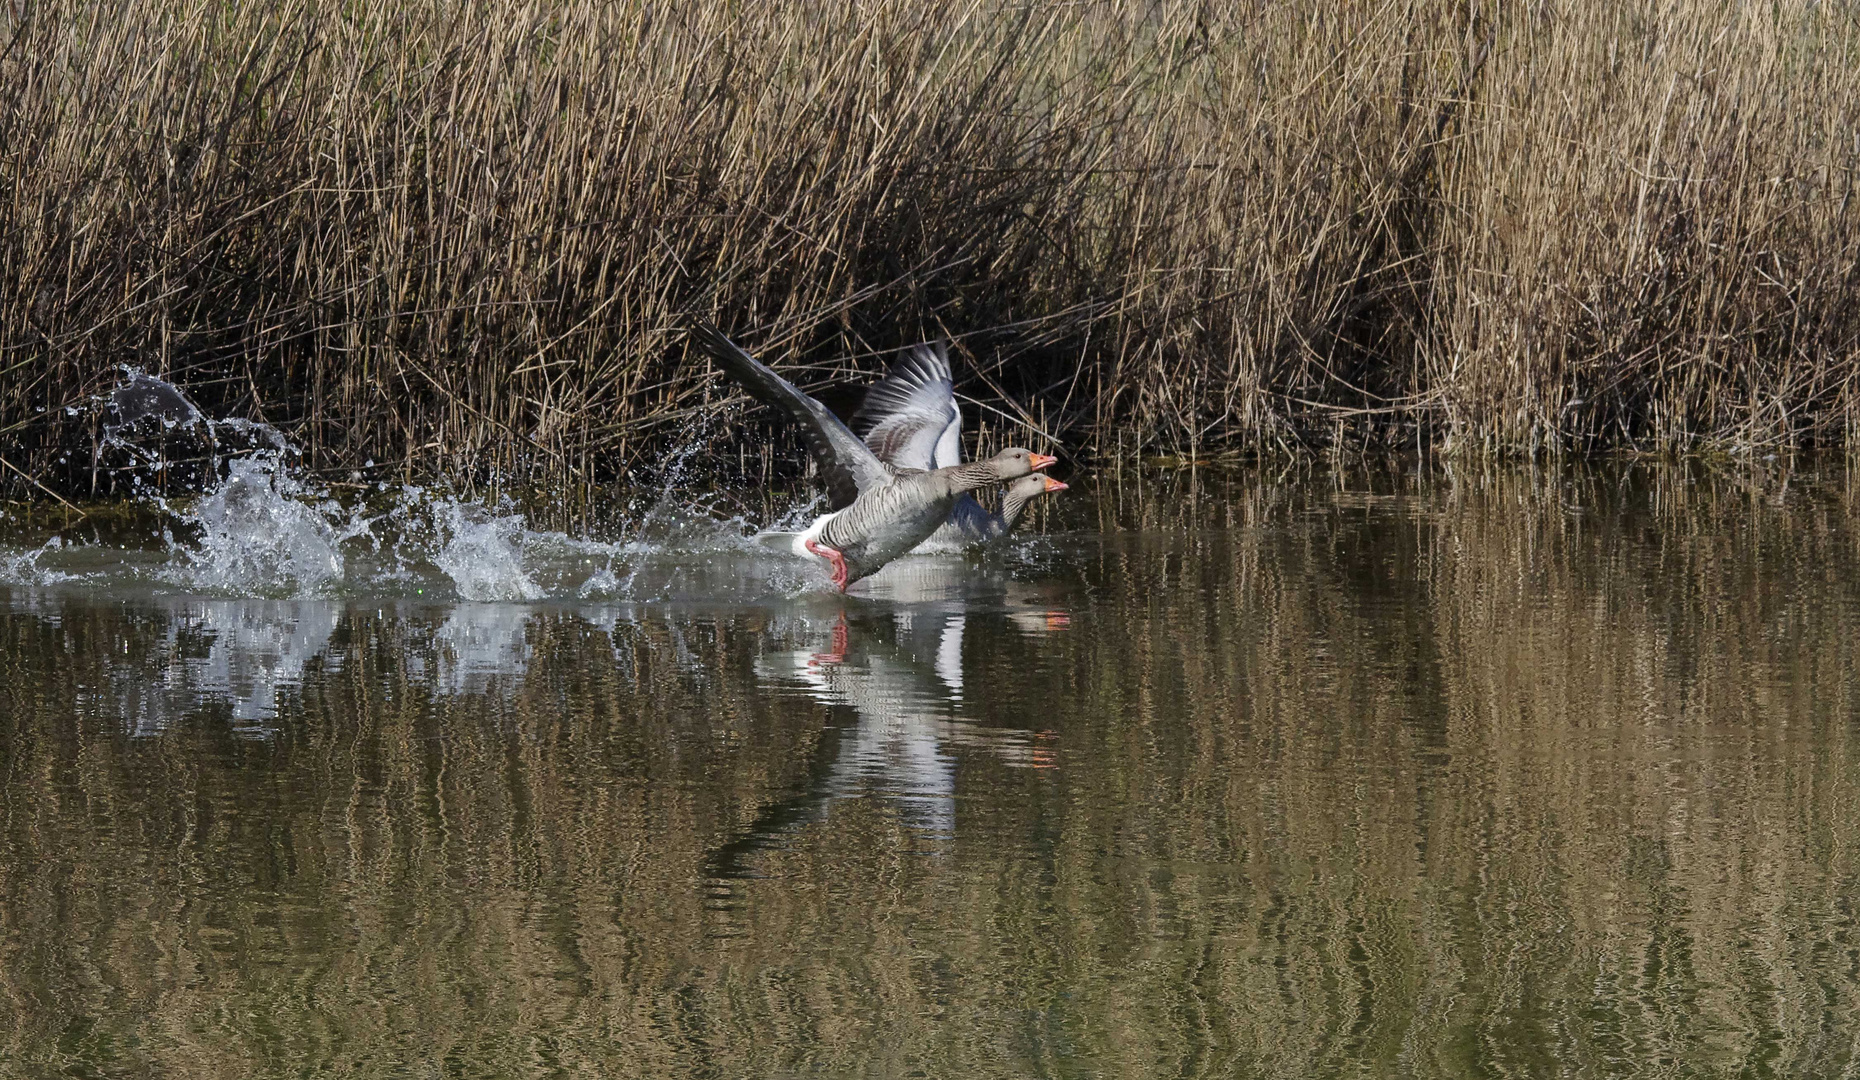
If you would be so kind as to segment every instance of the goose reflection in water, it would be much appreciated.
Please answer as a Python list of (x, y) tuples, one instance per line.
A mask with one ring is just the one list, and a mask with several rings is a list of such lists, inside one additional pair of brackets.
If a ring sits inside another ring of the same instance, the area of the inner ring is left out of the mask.
[(904, 825), (939, 851), (955, 836), (957, 751), (986, 753), (1008, 767), (1042, 769), (1056, 764), (1052, 732), (985, 725), (965, 716), (965, 642), (1000, 634), (1043, 635), (1067, 629), (1070, 618), (1018, 583), (983, 579), (994, 595), (979, 595), (975, 568), (960, 559), (912, 558), (896, 562), (870, 581), (867, 598), (840, 608), (830, 620), (815, 621), (808, 631), (815, 639), (809, 648), (765, 654), (757, 659), (755, 673), (762, 684), (797, 689), (824, 705), (848, 707), (857, 719), (824, 737), (794, 795), (768, 806), (741, 835), (712, 852), (706, 872), (720, 899), (730, 897), (729, 880), (758, 877), (755, 853), (783, 847), (798, 831), (825, 818), (838, 800), (874, 796), (893, 807)]

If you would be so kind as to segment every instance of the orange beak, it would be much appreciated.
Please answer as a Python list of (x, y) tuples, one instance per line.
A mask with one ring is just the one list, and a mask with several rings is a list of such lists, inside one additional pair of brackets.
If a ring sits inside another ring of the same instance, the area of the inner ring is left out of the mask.
[(1044, 484), (1043, 492), (1050, 493), (1068, 490), (1068, 485), (1049, 476), (1043, 476)]
[(1058, 459), (1054, 456), (1047, 455), (1036, 453), (1032, 453), (1032, 470), (1037, 471), (1050, 466), (1056, 463)]

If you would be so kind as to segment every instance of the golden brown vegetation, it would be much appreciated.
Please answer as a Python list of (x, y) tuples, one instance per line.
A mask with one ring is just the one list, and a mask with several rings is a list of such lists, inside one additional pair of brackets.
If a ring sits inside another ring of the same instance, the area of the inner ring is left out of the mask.
[(370, 460), (425, 476), (496, 473), (565, 487), (612, 478), (721, 398), (678, 335), (689, 318), (707, 316), (816, 381), (878, 366), (881, 351), (933, 334), (958, 340), (966, 392), (1081, 449), (1294, 450), (1349, 436), (1492, 453), (1839, 445), (1853, 428), (1860, 313), (1852, 301), (1860, 236), (1852, 201), (1860, 93), (1856, 24), (1842, 5), (1684, 0), (1510, 4), (902, 3), (770, 5), (361, 0), (357, 3), (15, 0), (0, 13), (0, 458), (61, 488), (87, 492), (98, 421), (85, 406), (128, 363), (184, 382), (214, 414), (265, 418), (293, 432), (315, 467), (353, 469)]

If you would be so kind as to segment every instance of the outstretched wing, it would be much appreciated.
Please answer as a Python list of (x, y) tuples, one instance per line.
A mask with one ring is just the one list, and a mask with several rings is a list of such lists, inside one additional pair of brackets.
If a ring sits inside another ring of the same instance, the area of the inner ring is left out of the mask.
[(939, 341), (910, 347), (894, 362), (884, 378), (870, 388), (854, 419), (855, 428), (863, 432), (865, 444), (883, 461), (895, 467), (928, 470), (960, 464), (960, 413), (955, 400), (945, 342)]
[(825, 483), (833, 510), (848, 506), (863, 490), (891, 483), (893, 472), (824, 406), (748, 354), (708, 323), (699, 323), (691, 329), (691, 338), (756, 399), (787, 414), (795, 421)]

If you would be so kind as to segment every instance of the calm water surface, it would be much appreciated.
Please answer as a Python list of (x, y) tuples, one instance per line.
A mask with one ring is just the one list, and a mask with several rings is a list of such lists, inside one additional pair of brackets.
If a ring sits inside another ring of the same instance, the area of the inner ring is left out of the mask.
[(1860, 991), (1860, 740), (1855, 739), (1860, 536), (1847, 477), (1739, 471), (1237, 477), (1097, 484), (1049, 510), (1047, 532), (989, 563), (902, 563), (848, 599), (823, 593), (808, 571), (750, 550), (579, 549), (561, 537), (503, 535), (530, 600), (468, 602), (498, 552), (404, 566), (382, 542), (351, 550), (342, 575), (306, 590), (168, 575), (164, 551), (117, 551), (84, 525), (19, 527), (0, 556), (0, 1075), (28, 1077), (1029, 1076), (1841, 1076), (1855, 1071)]

